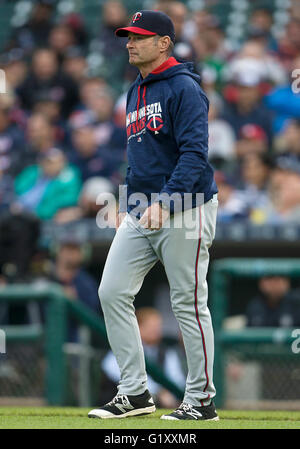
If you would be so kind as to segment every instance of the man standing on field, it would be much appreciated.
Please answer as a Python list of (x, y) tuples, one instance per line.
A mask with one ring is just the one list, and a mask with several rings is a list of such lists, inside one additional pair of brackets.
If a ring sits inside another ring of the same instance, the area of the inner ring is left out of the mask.
[(219, 420), (214, 404), (213, 363), (214, 349), (213, 332), (210, 313), (207, 307), (207, 285), (206, 278), (209, 259), (208, 250), (214, 238), (218, 200), (212, 168), (208, 162), (208, 136), (207, 123), (208, 101), (200, 85), (200, 77), (194, 73), (191, 63), (180, 64), (170, 55), (175, 41), (174, 27), (170, 18), (162, 12), (144, 10), (134, 14), (129, 27), (116, 30), (117, 36), (128, 36), (129, 62), (137, 67), (140, 73), (128, 92), (126, 125), (128, 142), (127, 147), (129, 164), (126, 179), (127, 195), (126, 208), (121, 200), (116, 234), (107, 258), (99, 290), (99, 295), (104, 315), (110, 345), (119, 365), (121, 376), (117, 395), (107, 404), (91, 411), (88, 417), (109, 418), (119, 418), (155, 412), (155, 405), (147, 387), (144, 354), (134, 308), (134, 299), (141, 287), (145, 276), (158, 260), (163, 263), (170, 286), (172, 308), (180, 326), (184, 342), (188, 368), (185, 394), (180, 408), (160, 418), (172, 420)]

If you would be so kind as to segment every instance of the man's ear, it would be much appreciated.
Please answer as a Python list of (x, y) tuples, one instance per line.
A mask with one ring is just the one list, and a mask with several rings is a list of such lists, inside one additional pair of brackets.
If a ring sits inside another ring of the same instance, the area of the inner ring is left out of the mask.
[(163, 52), (167, 51), (168, 47), (169, 49), (170, 41), (170, 37), (168, 36), (164, 36), (160, 38), (160, 50)]

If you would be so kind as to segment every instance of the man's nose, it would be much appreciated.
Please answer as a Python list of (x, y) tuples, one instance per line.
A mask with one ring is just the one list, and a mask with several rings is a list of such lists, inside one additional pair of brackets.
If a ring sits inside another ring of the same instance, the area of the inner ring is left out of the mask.
[(126, 45), (127, 49), (135, 47), (134, 46), (132, 41), (128, 41)]

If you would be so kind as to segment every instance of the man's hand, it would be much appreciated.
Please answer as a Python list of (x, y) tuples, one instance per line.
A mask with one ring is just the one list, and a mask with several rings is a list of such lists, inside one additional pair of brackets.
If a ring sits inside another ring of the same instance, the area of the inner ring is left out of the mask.
[(117, 231), (120, 226), (122, 222), (126, 215), (126, 212), (121, 212), (117, 214), (116, 221), (116, 229)]
[(146, 209), (140, 220), (140, 225), (144, 227), (145, 228), (152, 230), (159, 230), (163, 225), (170, 215), (168, 210), (162, 208), (158, 202), (154, 203)]

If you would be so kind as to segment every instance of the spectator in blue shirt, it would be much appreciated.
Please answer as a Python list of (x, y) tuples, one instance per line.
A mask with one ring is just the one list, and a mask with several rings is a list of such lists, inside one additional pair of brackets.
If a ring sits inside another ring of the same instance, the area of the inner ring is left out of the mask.
[[(292, 118), (299, 119), (300, 117), (300, 75), (299, 71), (300, 67), (300, 56), (297, 56), (292, 63), (290, 81), (287, 85), (277, 87), (270, 92), (264, 99), (265, 105), (274, 113), (273, 129), (276, 134), (283, 130), (283, 128), (287, 121)], [(294, 71), (294, 77), (292, 76)], [(298, 74), (296, 71), (297, 68)]]

